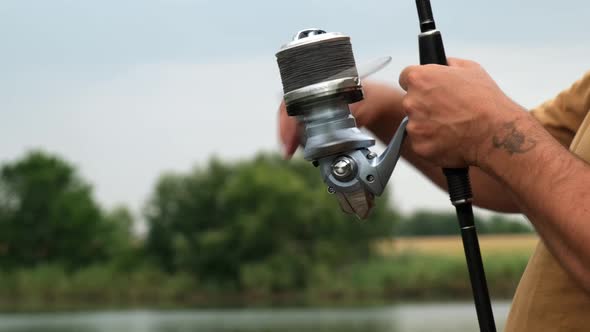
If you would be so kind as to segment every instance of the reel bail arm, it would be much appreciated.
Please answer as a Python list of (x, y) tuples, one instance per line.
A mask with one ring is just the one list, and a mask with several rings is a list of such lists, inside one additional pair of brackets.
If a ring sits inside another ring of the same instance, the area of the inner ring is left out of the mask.
[(386, 149), (379, 157), (367, 148), (364, 148), (322, 158), (318, 161), (324, 181), (328, 187), (328, 192), (336, 195), (343, 211), (355, 215), (361, 219), (366, 219), (374, 205), (374, 197), (382, 195), (399, 159), (402, 145), (406, 136), (407, 118), (404, 118)]

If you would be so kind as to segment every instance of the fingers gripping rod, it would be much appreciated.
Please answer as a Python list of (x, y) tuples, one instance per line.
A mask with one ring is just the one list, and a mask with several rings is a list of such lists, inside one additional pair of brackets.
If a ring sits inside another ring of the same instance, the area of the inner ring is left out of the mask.
[[(495, 332), (496, 329), (480, 249), (474, 219), (472, 207), (472, 194), (468, 168), (451, 169), (447, 168), (442, 170), (446, 176), (450, 198), (456, 209), (458, 220), (460, 225), (465, 255), (468, 267), (480, 330), (484, 332)], [(448, 65), (441, 34), (436, 28), (431, 7), (430, 0), (416, 0), (421, 32), (419, 40), (420, 64), (431, 64)]]

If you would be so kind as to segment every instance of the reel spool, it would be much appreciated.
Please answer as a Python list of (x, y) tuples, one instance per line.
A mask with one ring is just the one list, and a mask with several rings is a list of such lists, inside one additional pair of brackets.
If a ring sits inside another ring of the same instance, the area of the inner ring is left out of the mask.
[(305, 142), (304, 159), (315, 161), (326, 156), (358, 148), (369, 147), (375, 144), (374, 139), (362, 133), (357, 127), (348, 105), (363, 100), (363, 93), (349, 37), (343, 34), (334, 32), (328, 33), (319, 29), (306, 29), (297, 33), (292, 41), (282, 47), (276, 55), (283, 85), (284, 96), (287, 112), (290, 116), (297, 116), (305, 125)]
[(315, 104), (334, 99), (339, 99), (352, 104), (363, 99), (362, 90), (349, 37), (343, 34), (334, 32), (328, 33), (319, 29), (307, 29), (299, 32), (295, 35), (293, 41), (283, 46), (276, 55), (283, 84), (284, 97), (288, 114), (292, 116), (302, 115), (310, 104)]
[[(280, 51), (276, 54), (277, 60), (283, 81), (283, 85), (285, 94), (294, 90), (332, 79), (344, 78), (346, 74), (352, 77), (358, 77), (356, 70), (356, 65), (349, 37), (340, 33), (326, 33), (325, 31), (317, 29), (308, 29), (298, 33), (293, 41), (283, 46)], [(348, 71), (353, 67), (353, 72)]]

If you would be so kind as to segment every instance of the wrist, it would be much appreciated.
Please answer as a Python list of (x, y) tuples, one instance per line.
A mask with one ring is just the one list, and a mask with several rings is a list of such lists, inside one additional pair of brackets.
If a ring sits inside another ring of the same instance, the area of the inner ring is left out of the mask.
[(475, 165), (490, 173), (496, 173), (499, 166), (506, 165), (510, 158), (524, 156), (536, 148), (537, 144), (540, 140), (539, 135), (542, 135), (543, 129), (539, 133), (539, 126), (537, 122), (526, 110), (515, 104), (515, 108), (508, 112), (502, 112), (502, 116), (491, 119), (488, 124), (488, 129), (486, 132), (485, 138), (477, 150), (476, 156)]

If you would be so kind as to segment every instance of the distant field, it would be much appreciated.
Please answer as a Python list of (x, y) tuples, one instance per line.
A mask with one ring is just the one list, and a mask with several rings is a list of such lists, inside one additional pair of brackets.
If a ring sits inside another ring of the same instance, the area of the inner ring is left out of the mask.
[[(403, 253), (418, 253), (436, 255), (454, 256), (463, 255), (463, 248), (460, 236), (435, 236), (433, 237), (407, 237), (384, 241), (378, 244), (378, 250), (385, 255), (391, 255)], [(481, 250), (483, 255), (522, 254), (531, 254), (533, 251), (538, 241), (537, 235), (533, 234), (522, 235), (487, 235), (479, 237)]]

